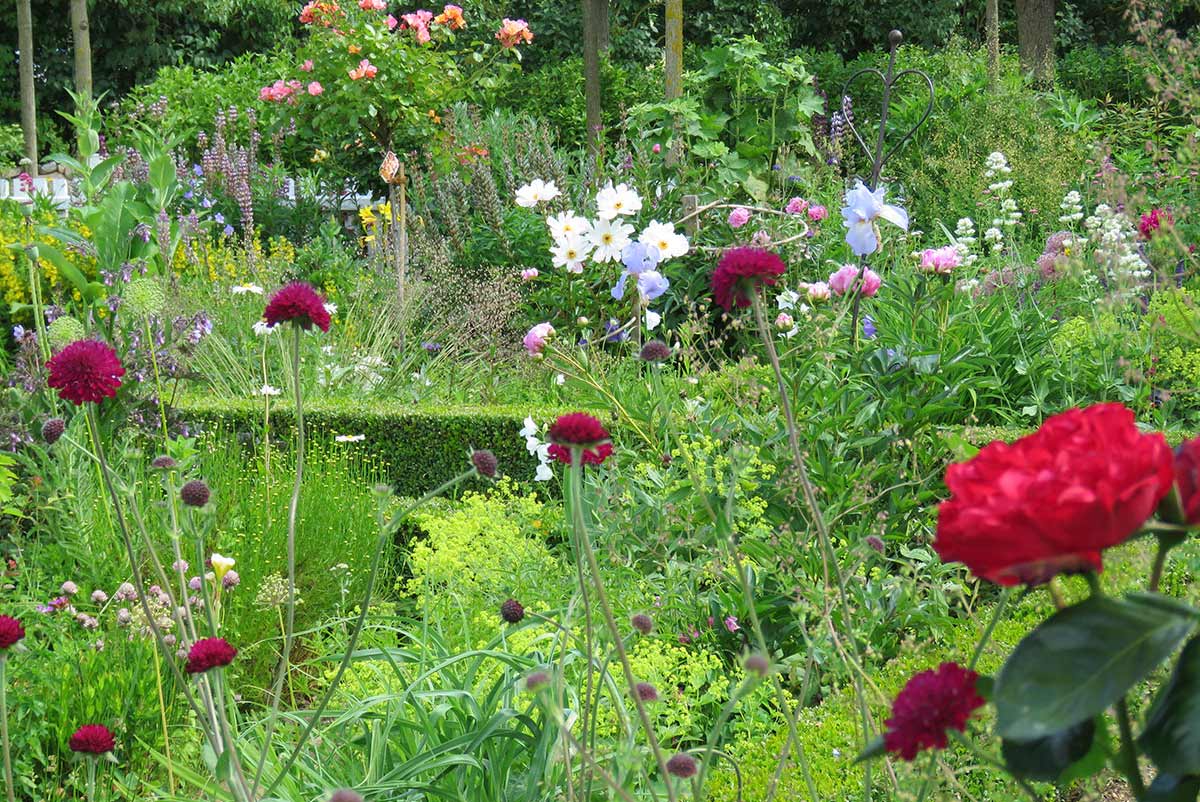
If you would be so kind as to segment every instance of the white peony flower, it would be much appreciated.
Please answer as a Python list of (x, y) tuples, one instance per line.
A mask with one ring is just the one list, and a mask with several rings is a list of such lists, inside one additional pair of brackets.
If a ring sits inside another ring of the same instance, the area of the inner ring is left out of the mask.
[(633, 215), (642, 209), (642, 201), (638, 194), (624, 183), (619, 184), (614, 187), (611, 182), (607, 186), (601, 189), (597, 195), (596, 201), (598, 210), (597, 215), (604, 220), (611, 220), (619, 216)]
[(572, 273), (583, 273), (583, 261), (587, 259), (590, 252), (589, 243), (578, 236), (572, 235), (558, 242), (551, 248), (552, 262), (554, 266), (563, 268)]
[(516, 192), (516, 204), (525, 208), (532, 208), (543, 202), (547, 202), (559, 196), (560, 192), (553, 182), (545, 182), (540, 179), (536, 179), (522, 186)]
[(591, 231), (592, 225), (587, 219), (577, 215), (572, 210), (557, 215), (547, 216), (546, 221), (552, 237), (557, 244), (572, 237), (581, 238), (586, 238)]
[(590, 237), (590, 242), (595, 249), (591, 259), (597, 262), (607, 262), (620, 260), (623, 249), (630, 243), (630, 235), (634, 231), (634, 227), (621, 221), (606, 220), (601, 219), (593, 227)]
[(639, 236), (639, 242), (655, 247), (663, 260), (685, 256), (691, 247), (685, 235), (675, 233), (674, 224), (669, 222), (663, 223), (652, 220), (646, 227)]

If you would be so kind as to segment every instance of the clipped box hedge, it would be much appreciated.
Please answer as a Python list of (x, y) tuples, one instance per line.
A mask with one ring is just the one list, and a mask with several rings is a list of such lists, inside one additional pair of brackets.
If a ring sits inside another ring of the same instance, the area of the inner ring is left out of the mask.
[[(500, 473), (522, 483), (532, 483), (538, 460), (528, 452), (519, 432), (527, 415), (543, 424), (565, 410), (508, 406), (448, 407), (444, 408), (381, 402), (367, 404), (316, 402), (305, 405), (305, 420), (309, 442), (318, 437), (332, 441), (336, 435), (364, 435), (363, 441), (350, 444), (366, 457), (381, 464), (399, 496), (418, 497), (469, 467), (468, 454), (472, 448), (493, 450), (498, 460)], [(176, 407), (184, 419), (206, 430), (222, 430), (242, 439), (261, 439), (264, 412), (261, 401), (187, 398)], [(271, 406), (270, 423), (272, 440), (287, 444), (295, 438), (295, 417), (292, 405), (276, 400)], [(539, 482), (544, 491), (552, 490)]]

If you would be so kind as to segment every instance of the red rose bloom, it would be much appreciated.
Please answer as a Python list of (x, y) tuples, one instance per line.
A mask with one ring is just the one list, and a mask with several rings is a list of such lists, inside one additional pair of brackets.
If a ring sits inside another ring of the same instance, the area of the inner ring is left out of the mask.
[(69, 739), (69, 747), (73, 752), (99, 755), (113, 751), (115, 744), (113, 734), (106, 726), (99, 724), (88, 724), (80, 727)]
[(1184, 515), (1184, 522), (1191, 524), (1200, 524), (1200, 437), (1179, 445), (1175, 451), (1174, 462), (1176, 487), (1178, 491), (1180, 504)]
[(952, 496), (940, 505), (935, 549), (944, 562), (961, 561), (977, 576), (1002, 585), (1041, 584), (1060, 573), (1102, 569), (1101, 550), (1121, 543), (1139, 529), (1173, 485), (1172, 454), (1162, 434), (1140, 434), (1132, 412), (1119, 403), (1103, 403), (1084, 409), (1072, 409), (1047, 419), (1038, 431), (1013, 443), (993, 442), (968, 461), (949, 466), (944, 480)]
[(547, 437), (551, 444), (548, 450), (549, 455), (563, 463), (570, 464), (572, 447), (582, 447), (582, 463), (587, 464), (600, 465), (613, 452), (609, 434), (598, 419), (585, 413), (571, 413), (559, 417), (548, 429)]
[(977, 674), (954, 663), (941, 663), (938, 669), (921, 672), (912, 677), (898, 695), (893, 705), (891, 717), (886, 721), (887, 730), (884, 734), (884, 743), (887, 750), (911, 762), (923, 749), (943, 749), (948, 745), (947, 730), (954, 729), (962, 732), (974, 710), (984, 705), (985, 701), (976, 690)]
[(192, 674), (202, 673), (214, 668), (228, 666), (237, 655), (237, 649), (233, 647), (225, 640), (221, 638), (206, 638), (197, 641), (189, 650), (185, 669), (187, 673)]
[(759, 283), (775, 285), (775, 279), (786, 271), (786, 265), (778, 255), (765, 249), (750, 247), (737, 247), (726, 252), (713, 272), (711, 283), (714, 301), (728, 312), (734, 305), (745, 308), (751, 305), (751, 293), (756, 291)]
[(115, 351), (106, 343), (94, 340), (79, 340), (67, 346), (49, 360), (47, 364), (49, 371), (48, 386), (57, 389), (59, 397), (79, 405), (86, 403), (98, 403), (104, 399), (114, 397), (121, 384), (120, 377), (124, 375), (125, 371)]
[(5, 652), (19, 641), (24, 638), (25, 632), (22, 626), (18, 620), (9, 616), (4, 615), (0, 615), (0, 652)]
[(330, 316), (324, 305), (324, 301), (311, 285), (303, 282), (295, 282), (282, 288), (272, 295), (265, 309), (263, 317), (267, 324), (272, 327), (284, 322), (292, 321), (306, 330), (315, 325), (324, 332), (328, 332), (330, 325)]

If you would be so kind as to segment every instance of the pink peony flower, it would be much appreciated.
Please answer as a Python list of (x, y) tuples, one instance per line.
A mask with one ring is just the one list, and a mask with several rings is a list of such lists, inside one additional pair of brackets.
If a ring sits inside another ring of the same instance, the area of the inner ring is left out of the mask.
[(308, 84), (307, 91), (310, 96), (319, 96), (324, 92), (323, 87), (318, 81), (313, 81)]
[(521, 271), (521, 276), (522, 280), (527, 281), (533, 280), (539, 276), (539, 271), (535, 268), (527, 268)]
[(749, 220), (751, 216), (751, 212), (744, 207), (738, 206), (731, 211), (728, 217), (728, 222), (731, 227), (736, 229), (745, 225)]
[(953, 269), (961, 265), (961, 258), (956, 248), (952, 244), (935, 249), (926, 249), (921, 252), (921, 261), (920, 266), (923, 271), (932, 272), (944, 275), (950, 274)]
[[(848, 264), (842, 266), (839, 270), (830, 275), (828, 282), (828, 288), (833, 294), (843, 295), (849, 292), (854, 286), (859, 274), (859, 269), (856, 265)], [(880, 276), (868, 268), (864, 274), (860, 289), (863, 296), (868, 297), (874, 296), (883, 284)]]
[(822, 301), (829, 300), (831, 296), (831, 289), (829, 284), (825, 282), (816, 282), (804, 285), (809, 299), (813, 301)]
[(809, 219), (814, 222), (820, 222), (828, 217), (828, 210), (822, 205), (814, 205), (808, 207), (807, 212)]
[(310, 72), (313, 70), (314, 66), (312, 59), (308, 59), (299, 67), (300, 71), (306, 72)]
[(545, 346), (548, 339), (556, 333), (550, 323), (544, 322), (534, 326), (528, 331), (523, 340), (523, 345), (531, 356), (541, 353)]
[(784, 330), (789, 330), (793, 328), (795, 324), (792, 316), (785, 312), (780, 312), (775, 320), (775, 324), (776, 328)]
[(794, 197), (790, 199), (785, 208), (785, 212), (789, 214), (796, 215), (804, 214), (809, 207), (809, 202), (801, 197)]

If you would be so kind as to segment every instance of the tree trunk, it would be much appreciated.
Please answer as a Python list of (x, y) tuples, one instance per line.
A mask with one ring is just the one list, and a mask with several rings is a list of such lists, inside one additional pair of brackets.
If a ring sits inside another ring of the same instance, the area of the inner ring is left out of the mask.
[(607, 30), (608, 0), (583, 0), (583, 38), (587, 140), (589, 152), (598, 160), (602, 135), (602, 108), (600, 62), (602, 36)]
[(1036, 83), (1047, 87), (1053, 83), (1055, 70), (1055, 0), (1016, 0), (1019, 52), (1022, 69), (1033, 74)]
[[(666, 0), (665, 13), (664, 81), (665, 99), (669, 101), (682, 97), (683, 90), (683, 0)], [(667, 165), (674, 165), (678, 160), (681, 143), (678, 140), (680, 129), (679, 121), (675, 120), (674, 135), (675, 140), (665, 158)]]
[(987, 67), (989, 89), (994, 92), (997, 88), (999, 81), (999, 21), (998, 0), (986, 0), (985, 17), (985, 30), (988, 56)]
[(87, 0), (70, 0), (70, 14), (74, 51), (74, 77), (75, 91), (83, 101), (91, 100), (93, 96), (92, 57), (88, 17)]
[(31, 0), (17, 0), (17, 15), (19, 62), (19, 74), (21, 109), (21, 124), (24, 137), (25, 156), (31, 163), (27, 171), (32, 175), (38, 175), (38, 159), (36, 113), (36, 99), (34, 79), (34, 63)]

